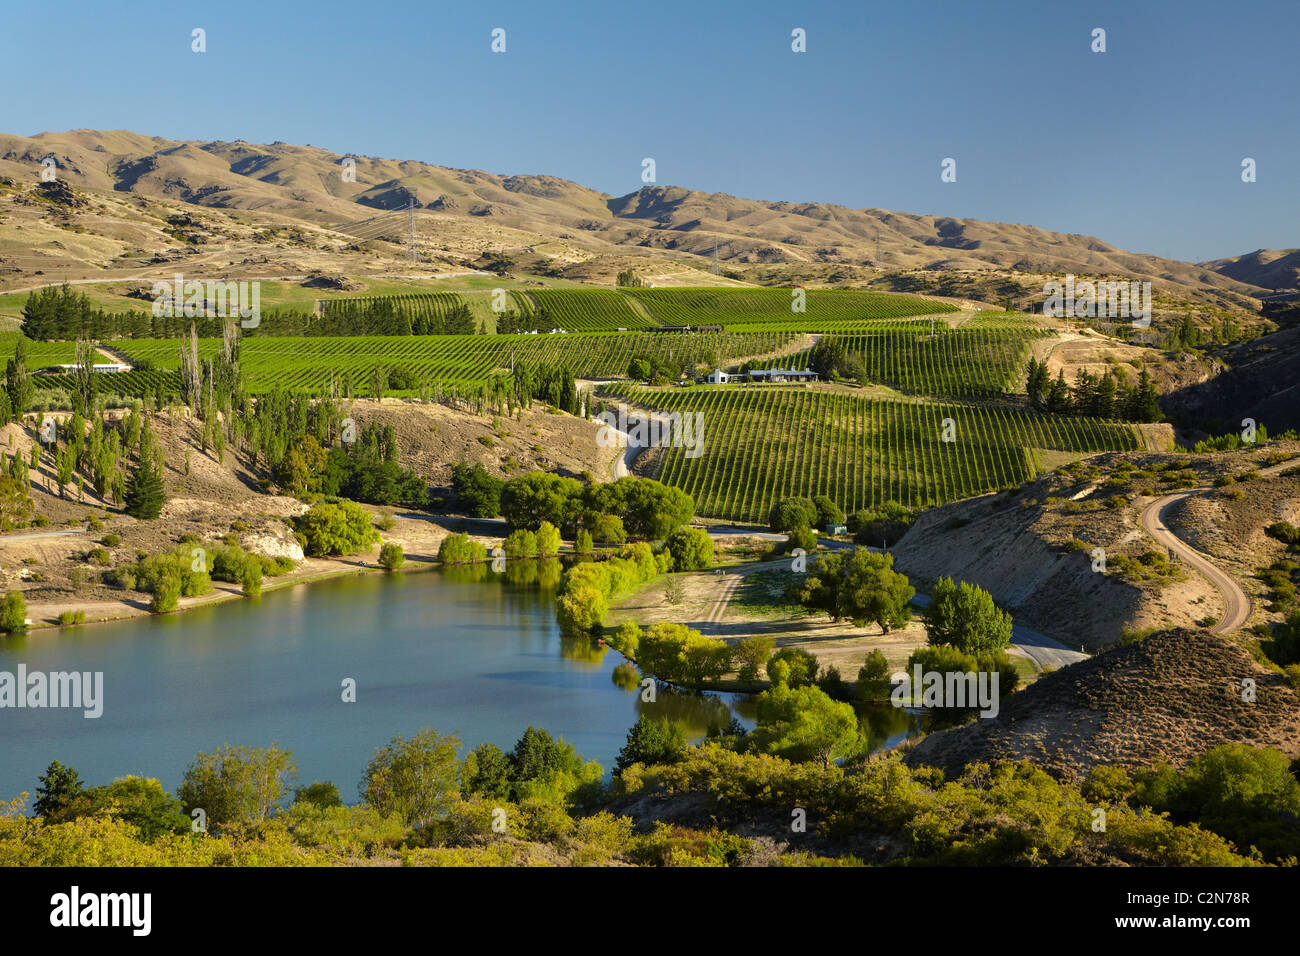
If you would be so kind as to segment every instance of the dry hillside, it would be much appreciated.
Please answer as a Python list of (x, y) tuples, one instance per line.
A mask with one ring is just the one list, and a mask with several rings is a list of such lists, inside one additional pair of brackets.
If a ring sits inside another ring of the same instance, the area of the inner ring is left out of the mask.
[[(1048, 674), (1023, 691), (1003, 701), (998, 716), (927, 736), (906, 754), (908, 763), (938, 766), (954, 777), (970, 762), (1026, 759), (1061, 777), (1075, 779), (1097, 763), (1136, 769), (1164, 760), (1177, 767), (1221, 743), (1243, 743), (1276, 749), (1294, 757), (1300, 754), (1300, 695), (1283, 676), (1261, 668), (1241, 646), (1203, 631), (1179, 629), (1162, 632)], [(1242, 700), (1245, 679), (1255, 681), (1255, 700)]]

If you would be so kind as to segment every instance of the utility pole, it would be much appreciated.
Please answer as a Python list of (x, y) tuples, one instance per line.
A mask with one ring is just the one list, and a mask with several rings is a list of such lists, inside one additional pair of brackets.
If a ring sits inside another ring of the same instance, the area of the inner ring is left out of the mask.
[(414, 209), (414, 197), (408, 198), (408, 259), (413, 264), (417, 262), (417, 254)]

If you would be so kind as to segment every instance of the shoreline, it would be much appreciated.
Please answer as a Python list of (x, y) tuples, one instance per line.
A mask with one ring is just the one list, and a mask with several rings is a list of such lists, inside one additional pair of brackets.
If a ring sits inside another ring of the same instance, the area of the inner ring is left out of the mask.
[[(38, 631), (54, 631), (146, 617), (166, 617), (180, 615), (194, 609), (247, 598), (240, 587), (229, 582), (213, 581), (213, 591), (202, 595), (180, 598), (177, 609), (160, 615), (149, 610), (147, 601), (122, 600), (110, 602), (92, 602), (88, 604), (34, 604), (28, 606), (28, 617), (31, 622), (25, 630), (29, 634)], [(403, 568), (395, 572), (390, 572), (376, 564), (357, 562), (341, 557), (305, 559), (295, 571), (275, 578), (264, 578), (262, 594), (278, 591), (301, 585), (309, 585), (346, 576), (375, 573), (421, 573), (433, 570), (440, 565), (435, 561), (414, 561), (409, 558)], [(74, 624), (59, 624), (57, 618), (64, 610), (83, 610), (87, 612), (87, 620)], [(302, 567), (308, 562), (325, 566)]]

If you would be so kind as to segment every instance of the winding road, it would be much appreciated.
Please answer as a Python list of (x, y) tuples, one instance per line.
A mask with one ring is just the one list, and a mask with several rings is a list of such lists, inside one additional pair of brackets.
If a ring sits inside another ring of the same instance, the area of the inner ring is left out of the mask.
[[(1228, 633), (1240, 629), (1249, 618), (1252, 610), (1251, 598), (1231, 575), (1211, 562), (1205, 555), (1190, 546), (1170, 530), (1163, 518), (1170, 507), (1188, 498), (1213, 490), (1210, 485), (1168, 494), (1154, 500), (1143, 509), (1140, 518), (1143, 529), (1157, 542), (1169, 549), (1216, 588), (1223, 598), (1224, 612), (1218, 623), (1211, 628), (1212, 633)], [(1259, 471), (1260, 476), (1270, 476), (1297, 465), (1294, 459)]]

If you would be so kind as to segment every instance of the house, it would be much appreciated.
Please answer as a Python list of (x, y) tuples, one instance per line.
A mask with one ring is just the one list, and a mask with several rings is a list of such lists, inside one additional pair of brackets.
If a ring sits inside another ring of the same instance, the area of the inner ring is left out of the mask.
[[(95, 363), (92, 368), (94, 372), (103, 373), (114, 373), (131, 371), (131, 366), (120, 363)], [(61, 364), (50, 367), (62, 373), (70, 373), (75, 371), (81, 367), (77, 364)]]
[(710, 384), (727, 384), (737, 377), (726, 372), (720, 369), (715, 369), (708, 374), (706, 381)]
[(818, 380), (818, 373), (806, 368), (801, 370), (787, 369), (771, 369), (751, 370), (748, 374), (752, 381), (763, 383), (814, 382)]

